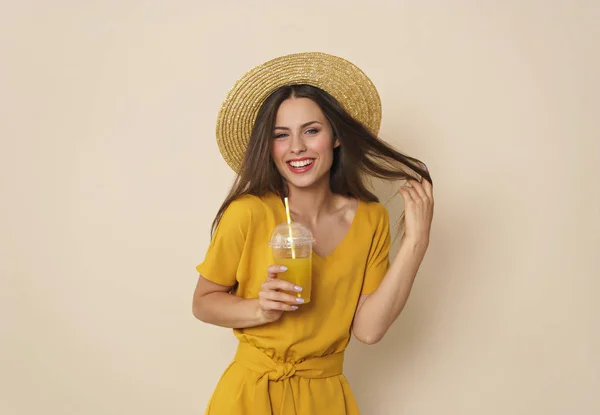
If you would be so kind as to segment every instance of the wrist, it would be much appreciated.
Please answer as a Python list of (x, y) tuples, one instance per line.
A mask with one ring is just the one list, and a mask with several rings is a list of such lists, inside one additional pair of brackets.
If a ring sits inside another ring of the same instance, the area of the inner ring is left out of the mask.
[(261, 325), (266, 323), (266, 319), (260, 307), (259, 300), (257, 299), (248, 299), (248, 300), (251, 304), (251, 305), (253, 312), (254, 318), (254, 322), (256, 326)]

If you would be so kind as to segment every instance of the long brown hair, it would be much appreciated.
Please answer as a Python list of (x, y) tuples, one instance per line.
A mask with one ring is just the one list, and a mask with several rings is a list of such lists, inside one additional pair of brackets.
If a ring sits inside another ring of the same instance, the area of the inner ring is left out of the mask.
[(420, 161), (401, 153), (374, 135), (365, 127), (346, 112), (334, 97), (317, 87), (305, 84), (284, 86), (273, 92), (265, 101), (259, 110), (239, 173), (228, 195), (219, 210), (212, 224), (212, 233), (216, 229), (224, 212), (233, 201), (242, 196), (247, 195), (263, 196), (268, 193), (273, 193), (285, 198), (287, 194), (287, 187), (271, 156), (271, 145), (276, 115), (281, 103), (288, 98), (309, 98), (318, 105), (331, 125), (334, 136), (339, 140), (340, 145), (334, 149), (333, 163), (330, 172), (330, 185), (333, 193), (366, 201), (378, 201), (377, 197), (370, 191), (365, 183), (365, 177), (372, 177), (388, 180), (424, 179), (433, 182), (424, 164)]

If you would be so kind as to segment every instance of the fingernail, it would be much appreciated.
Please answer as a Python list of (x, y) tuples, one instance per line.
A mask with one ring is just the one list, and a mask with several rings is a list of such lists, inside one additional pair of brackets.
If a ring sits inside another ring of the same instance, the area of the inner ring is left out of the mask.
[(298, 308), (298, 306), (291, 306), (292, 310), (297, 310)]
[(296, 301), (299, 303), (304, 303), (305, 301), (303, 298), (299, 297), (295, 299), (297, 300)]
[(295, 286), (294, 289), (299, 292), (302, 291), (302, 287), (298, 286)]
[(288, 268), (284, 266), (280, 266), (280, 270), (285, 271), (287, 271)]

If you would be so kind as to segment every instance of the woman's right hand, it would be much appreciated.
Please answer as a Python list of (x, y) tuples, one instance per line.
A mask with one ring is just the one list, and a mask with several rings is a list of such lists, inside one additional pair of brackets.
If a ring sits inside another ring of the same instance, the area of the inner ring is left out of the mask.
[(265, 323), (273, 322), (279, 319), (285, 311), (292, 311), (297, 310), (299, 304), (301, 304), (305, 301), (300, 297), (286, 293), (289, 292), (301, 292), (302, 288), (295, 285), (287, 281), (278, 278), (277, 274), (287, 271), (286, 267), (278, 265), (272, 265), (268, 267), (267, 279), (261, 286), (261, 290), (258, 295), (259, 299), (259, 307), (258, 311), (260, 319)]

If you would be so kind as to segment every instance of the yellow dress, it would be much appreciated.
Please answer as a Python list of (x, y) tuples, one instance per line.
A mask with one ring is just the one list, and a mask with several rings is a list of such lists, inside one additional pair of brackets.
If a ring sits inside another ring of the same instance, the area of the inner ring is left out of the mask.
[[(233, 330), (240, 343), (234, 359), (220, 379), (206, 410), (206, 415), (310, 415), (315, 414), (338, 415), (357, 415), (359, 411), (347, 381), (342, 372), (344, 351), (350, 339), (352, 321), (360, 295), (373, 292), (381, 282), (389, 265), (390, 234), (388, 211), (380, 203), (359, 201), (353, 222), (346, 236), (333, 252), (323, 258), (313, 252), (313, 276), (311, 302), (299, 306), (298, 310), (284, 313), (278, 321), (260, 326)], [(286, 221), (285, 207), (278, 196), (270, 194), (263, 197), (243, 196), (232, 203), (225, 212), (212, 240), (203, 262), (196, 267), (200, 274), (209, 280), (222, 285), (237, 286), (235, 294), (244, 298), (257, 298), (261, 285), (265, 281), (268, 266), (275, 263), (268, 241), (275, 226)]]

